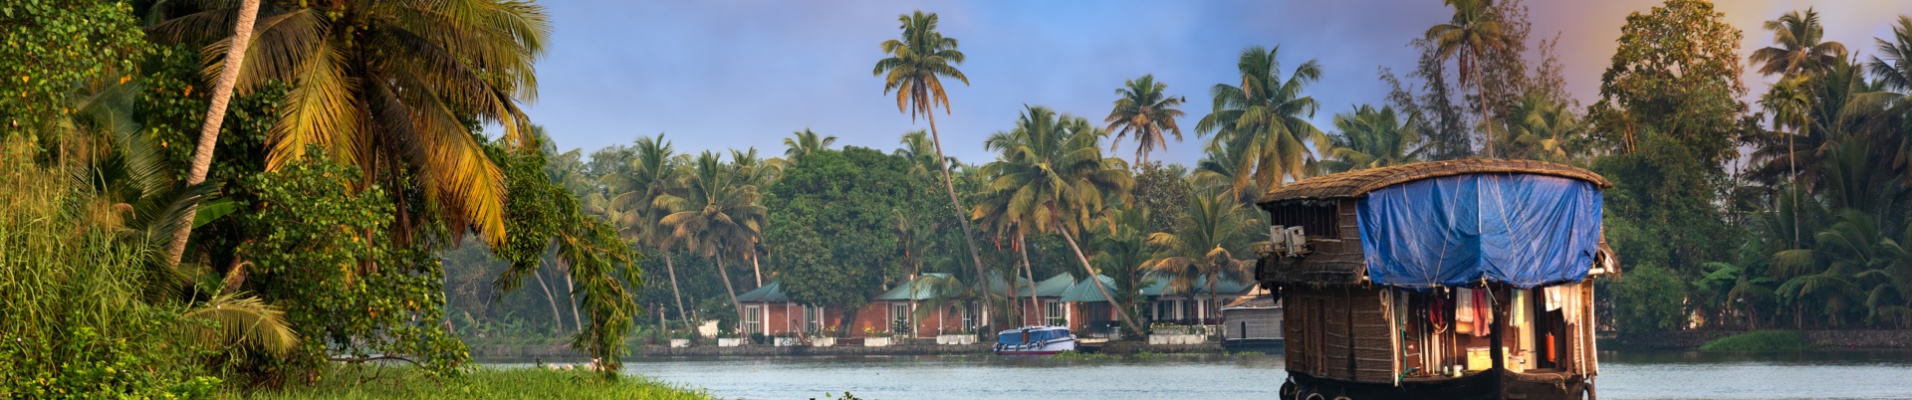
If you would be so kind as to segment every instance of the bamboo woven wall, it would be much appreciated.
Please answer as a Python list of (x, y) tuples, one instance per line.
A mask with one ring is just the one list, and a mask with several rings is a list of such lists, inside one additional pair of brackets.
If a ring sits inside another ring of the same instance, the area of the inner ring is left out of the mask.
[(1393, 378), (1393, 352), (1379, 290), (1349, 286), (1313, 287), (1293, 286), (1284, 293), (1287, 339), (1286, 354), (1289, 369), (1327, 378), (1365, 382), (1391, 382)]

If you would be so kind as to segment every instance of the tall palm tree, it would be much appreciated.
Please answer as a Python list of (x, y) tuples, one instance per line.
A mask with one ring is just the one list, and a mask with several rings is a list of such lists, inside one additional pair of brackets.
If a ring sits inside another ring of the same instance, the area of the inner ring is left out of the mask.
[(950, 106), (941, 78), (948, 77), (969, 84), (966, 76), (954, 66), (965, 62), (966, 56), (956, 48), (960, 45), (956, 39), (943, 36), (937, 29), (938, 15), (917, 10), (913, 14), (899, 15), (901, 38), (886, 40), (879, 45), (889, 57), (879, 60), (873, 69), (873, 75), (885, 77), (885, 93), (896, 92), (899, 111), (911, 114), (912, 120), (919, 115), (927, 118), (932, 140), (948, 194), (956, 212), (977, 276), (985, 274), (982, 259), (968, 219), (963, 217), (965, 208), (957, 194), (947, 158), (935, 123), (933, 111), (939, 103), (947, 114)]
[(792, 137), (783, 139), (783, 143), (786, 147), (785, 158), (792, 162), (798, 162), (802, 157), (819, 150), (826, 149), (837, 141), (837, 136), (822, 136), (806, 128), (801, 131), (794, 132)]
[(672, 237), (690, 249), (714, 260), (726, 291), (739, 316), (743, 316), (743, 310), (727, 272), (726, 259), (743, 253), (757, 242), (767, 221), (767, 212), (758, 202), (760, 195), (757, 187), (743, 182), (736, 170), (722, 161), (716, 153), (706, 150), (695, 159), (691, 172), (684, 182), (686, 190), (680, 195), (667, 194), (658, 198), (655, 203), (672, 211), (660, 220), (660, 224), (671, 227)]
[[(209, 170), (219, 131), (234, 87), (244, 64), (247, 50), (250, 46), (253, 29), (260, 6), (260, 0), (243, 0), (241, 4), (234, 27), (233, 36), (227, 40), (225, 58), (211, 95), (210, 107), (196, 146), (186, 182), (188, 186), (203, 183)], [(177, 266), (181, 260), (192, 228), (191, 224), (182, 224), (172, 239), (167, 249), (169, 256), (168, 265)], [(197, 203), (188, 205), (187, 214), (197, 213)]]
[(616, 194), (610, 200), (613, 209), (620, 212), (611, 220), (625, 237), (656, 248), (666, 261), (667, 272), (680, 318), (688, 332), (694, 330), (683, 303), (672, 256), (677, 242), (672, 234), (673, 227), (664, 224), (659, 221), (671, 211), (657, 201), (667, 196), (678, 196), (684, 193), (681, 177), (681, 168), (670, 142), (661, 133), (655, 137), (640, 137), (635, 140), (631, 162), (627, 174), (613, 174), (604, 176), (599, 182)]
[[(1036, 232), (1053, 232), (1061, 234), (1082, 264), (1088, 280), (1108, 299), (1116, 299), (1096, 277), (1098, 273), (1075, 240), (1074, 234), (1084, 227), (1091, 211), (1100, 210), (1111, 196), (1125, 202), (1134, 181), (1124, 162), (1118, 158), (1102, 157), (1100, 140), (1109, 134), (1083, 118), (1062, 115), (1041, 106), (1029, 106), (1021, 115), (1014, 130), (992, 134), (985, 142), (986, 149), (999, 151), (999, 158), (983, 167), (983, 174), (993, 178), (984, 191), (992, 196), (1005, 196), (1010, 198), (1004, 211), (1016, 223)], [(1143, 331), (1125, 309), (1118, 313), (1122, 322), (1135, 332)]]
[[(970, 217), (982, 225), (982, 230), (994, 235), (998, 241), (1010, 239), (1013, 248), (1017, 251), (1019, 264), (1026, 279), (1033, 284), (1035, 281), (1032, 268), (1029, 262), (1026, 239), (1028, 225), (1018, 224), (1016, 216), (1010, 214), (1009, 208), (1012, 201), (1013, 192), (991, 191), (985, 188), (975, 203)], [(1020, 306), (1021, 314), (1026, 314), (1041, 307), (1034, 291), (1030, 290), (1027, 294), (1028, 303)], [(1018, 314), (1016, 324), (1020, 325), (1027, 319)], [(1013, 294), (1017, 289), (1012, 289), (1009, 293)], [(1014, 288), (1013, 282), (1009, 287)]]
[(1137, 165), (1146, 163), (1150, 152), (1158, 148), (1166, 149), (1166, 134), (1172, 134), (1177, 142), (1183, 137), (1175, 118), (1183, 117), (1184, 112), (1177, 108), (1185, 102), (1186, 98), (1167, 96), (1164, 92), (1168, 85), (1154, 80), (1150, 74), (1124, 82), (1124, 87), (1116, 90), (1119, 97), (1114, 103), (1114, 108), (1104, 122), (1109, 124), (1107, 129), (1116, 133), (1110, 149), (1115, 150), (1121, 140), (1132, 134), (1137, 145)]
[(1773, 31), (1773, 45), (1756, 50), (1748, 57), (1751, 62), (1760, 66), (1758, 71), (1763, 75), (1778, 74), (1789, 77), (1802, 74), (1809, 76), (1816, 75), (1846, 58), (1847, 51), (1843, 44), (1835, 41), (1823, 41), (1823, 28), (1818, 15), (1811, 7), (1803, 12), (1790, 11), (1773, 20), (1765, 21), (1762, 28)]
[(1407, 121), (1400, 121), (1392, 106), (1385, 106), (1377, 110), (1369, 105), (1363, 104), (1350, 113), (1342, 113), (1334, 115), (1333, 124), (1339, 134), (1331, 136), (1332, 146), (1327, 152), (1331, 160), (1323, 162), (1324, 168), (1330, 172), (1340, 172), (1405, 164), (1419, 161), (1430, 147), (1423, 141), (1418, 121), (1412, 117)]
[(1475, 84), (1479, 96), (1477, 100), (1483, 116), (1482, 125), (1488, 139), (1485, 148), (1486, 157), (1491, 158), (1495, 156), (1491, 138), (1493, 125), (1490, 94), (1486, 90), (1481, 79), (1483, 59), (1489, 51), (1505, 52), (1515, 45), (1507, 35), (1500, 20), (1490, 9), (1492, 5), (1491, 0), (1444, 0), (1445, 4), (1454, 8), (1454, 13), (1448, 23), (1436, 25), (1426, 31), (1425, 38), (1436, 46), (1436, 53), (1441, 60), (1456, 59), (1458, 65), (1460, 84), (1465, 85), (1471, 81)]
[(1215, 288), (1221, 278), (1239, 279), (1251, 273), (1251, 261), (1234, 258), (1236, 253), (1244, 253), (1254, 231), (1255, 221), (1248, 216), (1241, 203), (1233, 200), (1225, 193), (1207, 193), (1191, 196), (1186, 213), (1190, 220), (1177, 232), (1158, 232), (1150, 234), (1148, 238), (1150, 245), (1158, 249), (1154, 258), (1143, 264), (1144, 268), (1170, 278), (1170, 286), (1186, 293), (1193, 299), (1195, 277), (1205, 277), (1210, 301), (1210, 315), (1219, 315)]
[[(737, 175), (740, 184), (762, 189), (768, 187), (781, 177), (784, 166), (784, 160), (775, 158), (765, 159), (759, 157), (756, 149), (752, 147), (744, 151), (730, 150), (734, 170)], [(745, 256), (749, 258), (752, 264), (755, 287), (761, 287), (763, 283), (763, 274), (761, 270), (759, 254), (765, 250), (760, 235), (752, 236), (750, 243), (745, 248)]]
[[(436, 223), (444, 223), (454, 236), (473, 228), (494, 246), (505, 240), (503, 213), (505, 194), (503, 174), (467, 127), (470, 120), (498, 124), (510, 145), (525, 148), (531, 140), (521, 133), (529, 122), (518, 103), (536, 98), (534, 64), (551, 29), (542, 7), (532, 3), (488, 0), (412, 1), (338, 0), (322, 2), (277, 2), (261, 5), (256, 42), (247, 47), (234, 89), (244, 94), (274, 79), (291, 84), (279, 122), (271, 129), (267, 167), (275, 170), (303, 156), (310, 144), (328, 149), (326, 153), (365, 170), (365, 184), (421, 188), (424, 198), (394, 196), (400, 210), (419, 208), (413, 202), (433, 202), (439, 211), (430, 215), (402, 214), (393, 239), (407, 244), (416, 242), (415, 234)], [(160, 37), (188, 43), (225, 35), (224, 27), (216, 22), (230, 19), (232, 8), (216, 8), (166, 21), (151, 29)], [(228, 50), (227, 42), (215, 42), (209, 50)]]
[(1301, 179), (1309, 175), (1308, 167), (1315, 157), (1308, 146), (1327, 148), (1327, 136), (1308, 120), (1318, 108), (1318, 102), (1302, 93), (1306, 85), (1319, 80), (1321, 72), (1319, 64), (1311, 59), (1298, 67), (1285, 80), (1280, 77), (1279, 47), (1271, 49), (1255, 46), (1242, 51), (1237, 66), (1242, 80), (1239, 86), (1216, 84), (1210, 91), (1213, 101), (1213, 111), (1197, 122), (1197, 135), (1215, 134), (1207, 146), (1211, 149), (1226, 148), (1228, 153), (1240, 155), (1231, 169), (1245, 173), (1235, 174), (1233, 185), (1238, 193), (1252, 177), (1261, 188), (1277, 188), (1285, 178)]
[[(1784, 79), (1773, 86), (1771, 90), (1760, 99), (1763, 107), (1773, 112), (1775, 126), (1792, 128), (1792, 134), (1787, 135), (1788, 152), (1789, 177), (1796, 181), (1798, 175), (1796, 161), (1793, 157), (1796, 152), (1793, 148), (1794, 143), (1801, 130), (1809, 124), (1809, 110), (1812, 99), (1808, 89), (1802, 87), (1801, 82), (1804, 78), (1795, 77)], [(1794, 204), (1799, 202), (1799, 186), (1796, 182), (1792, 186), (1793, 190)], [(1799, 239), (1800, 233), (1795, 222), (1794, 243), (1800, 243)]]
[(1874, 38), (1879, 55), (1874, 55), (1868, 66), (1886, 88), (1903, 92), (1912, 92), (1912, 17), (1900, 16), (1893, 27), (1893, 40), (1889, 41), (1883, 38)]

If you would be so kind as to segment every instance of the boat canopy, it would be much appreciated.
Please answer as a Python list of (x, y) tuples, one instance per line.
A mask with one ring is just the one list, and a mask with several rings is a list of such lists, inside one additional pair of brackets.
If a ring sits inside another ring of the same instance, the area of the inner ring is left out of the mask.
[(1492, 281), (1528, 288), (1553, 283), (1579, 280), (1592, 273), (1613, 272), (1613, 255), (1600, 237), (1601, 190), (1613, 185), (1595, 172), (1567, 165), (1530, 160), (1468, 159), (1415, 163), (1357, 170), (1314, 177), (1273, 188), (1261, 197), (1258, 206), (1270, 213), (1270, 224), (1287, 229), (1302, 228), (1309, 252), (1262, 258), (1256, 268), (1257, 280), (1264, 284), (1343, 285), (1385, 285), (1419, 290), (1440, 286), (1475, 286)]
[(1374, 284), (1420, 289), (1442, 286), (1469, 286), (1485, 280), (1526, 288), (1584, 279), (1594, 263), (1601, 236), (1602, 199), (1599, 182), (1547, 174), (1497, 172), (1450, 175), (1398, 183), (1373, 190), (1360, 200), (1356, 211), (1361, 245), (1369, 278)]
[[(1024, 330), (1020, 329), (1000, 332), (998, 336), (999, 340), (999, 344), (1010, 345), (1019, 345), (1027, 343), (1037, 343), (1050, 340), (1068, 337), (1070, 333), (1069, 329), (1057, 327), (1048, 327), (1050, 328), (1030, 329)], [(1029, 338), (1026, 342), (1022, 339), (1025, 332), (1028, 334)]]

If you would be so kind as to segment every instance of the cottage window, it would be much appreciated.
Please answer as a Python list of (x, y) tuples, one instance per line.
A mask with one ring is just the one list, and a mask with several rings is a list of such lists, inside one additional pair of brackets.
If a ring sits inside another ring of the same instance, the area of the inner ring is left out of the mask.
[(745, 330), (744, 334), (759, 333), (764, 333), (763, 329), (762, 312), (760, 306), (756, 305), (748, 305), (745, 310)]
[(1067, 326), (1067, 304), (1056, 301), (1050, 300), (1045, 302), (1046, 316), (1045, 324), (1051, 326)]
[(805, 307), (804, 314), (805, 319), (804, 324), (806, 330), (812, 332), (822, 332), (824, 322), (823, 307), (811, 307)]
[(893, 304), (890, 306), (891, 320), (891, 327), (892, 333), (899, 334), (908, 333), (911, 328), (911, 306), (908, 304)]

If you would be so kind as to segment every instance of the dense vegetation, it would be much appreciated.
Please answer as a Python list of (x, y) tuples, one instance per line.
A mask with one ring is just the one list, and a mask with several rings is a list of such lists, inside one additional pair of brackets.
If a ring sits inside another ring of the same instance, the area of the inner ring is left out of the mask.
[[(977, 329), (1008, 323), (1031, 304), (1004, 295), (1005, 280), (1104, 275), (1094, 288), (1117, 301), (1125, 330), (1142, 331), (1135, 290), (1152, 278), (1168, 282), (1171, 294), (1195, 295), (1222, 278), (1246, 279), (1265, 221), (1250, 202), (1264, 190), (1322, 174), (1434, 160), (1480, 157), (1537, 159), (1588, 167), (1608, 177), (1606, 236), (1627, 267), (1620, 279), (1603, 284), (1607, 328), (1631, 334), (1694, 328), (1912, 328), (1912, 153), (1912, 18), (1901, 18), (1870, 53), (1823, 39), (1814, 10), (1790, 11), (1753, 32), (1773, 35), (1772, 46), (1743, 53), (1736, 46), (1745, 33), (1703, 0), (1675, 0), (1628, 16), (1595, 104), (1582, 107), (1566, 90), (1552, 40), (1537, 40), (1520, 1), (1450, 0), (1453, 18), (1405, 41), (1420, 54), (1411, 72), (1377, 74), (1393, 88), (1372, 103), (1324, 111), (1308, 90), (1333, 69), (1274, 44), (1243, 49), (1232, 68), (1242, 79), (1206, 84), (1212, 111), (1196, 118), (1182, 112), (1186, 88), (1146, 75), (1120, 83), (1101, 122), (1037, 104), (1001, 118), (998, 133), (947, 139), (983, 143), (995, 157), (966, 163), (944, 155), (934, 111), (949, 109), (946, 83), (968, 83), (958, 40), (941, 35), (933, 12), (902, 15), (897, 38), (875, 43), (872, 93), (897, 96), (899, 111), (923, 119), (929, 130), (902, 133), (896, 151), (832, 146), (836, 138), (805, 129), (791, 135), (780, 158), (753, 149), (678, 151), (663, 134), (591, 152), (562, 152), (519, 108), (537, 93), (532, 68), (552, 27), (537, 4), (511, 1), (384, 2), (23, 0), (0, 4), (0, 122), (0, 377), (0, 395), (31, 398), (107, 392), (135, 397), (207, 397), (223, 388), (293, 388), (285, 396), (416, 397), (415, 389), (357, 389), (360, 376), (339, 373), (339, 364), (398, 364), (455, 388), (504, 393), (516, 378), (543, 388), (569, 376), (471, 371), (469, 345), (570, 345), (614, 378), (630, 345), (689, 334), (703, 320), (735, 334), (742, 292), (778, 281), (800, 302), (853, 308), (914, 277), (937, 289), (928, 306), (996, 309)], [(1187, 117), (1206, 156), (1192, 166), (1146, 161), (1151, 152), (1179, 145)], [(1751, 104), (1741, 74), (1748, 67), (1779, 80)], [(231, 40), (256, 8), (256, 40)]]

